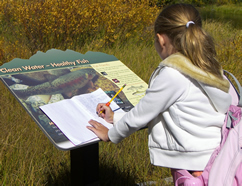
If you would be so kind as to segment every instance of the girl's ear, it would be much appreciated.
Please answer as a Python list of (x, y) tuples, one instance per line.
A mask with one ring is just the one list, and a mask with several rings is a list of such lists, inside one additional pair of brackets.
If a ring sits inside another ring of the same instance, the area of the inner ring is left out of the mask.
[(161, 47), (163, 47), (165, 44), (165, 40), (164, 36), (158, 33), (157, 32), (158, 41)]
[(157, 33), (156, 35), (156, 39), (155, 46), (156, 50), (161, 58), (164, 59), (172, 54), (176, 52), (176, 51), (170, 41), (167, 35), (165, 34), (161, 34)]

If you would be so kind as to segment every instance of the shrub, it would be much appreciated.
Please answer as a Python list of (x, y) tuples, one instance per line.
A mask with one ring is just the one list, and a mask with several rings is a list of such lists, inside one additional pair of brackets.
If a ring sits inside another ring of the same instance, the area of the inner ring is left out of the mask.
[(7, 31), (21, 40), (25, 39), (26, 44), (33, 54), (38, 50), (46, 50), (52, 48), (59, 48), (64, 49), (68, 47), (74, 49), (78, 46), (82, 46), (86, 42), (98, 39), (100, 47), (110, 45), (119, 40), (125, 41), (132, 35), (137, 35), (141, 40), (144, 34), (152, 31), (149, 27), (153, 22), (159, 9), (155, 5), (151, 6), (151, 1), (145, 0), (91, 0), (60, 0), (18, 0), (12, 1), (6, 0), (2, 0), (0, 4), (1, 13), (0, 17), (6, 26)]

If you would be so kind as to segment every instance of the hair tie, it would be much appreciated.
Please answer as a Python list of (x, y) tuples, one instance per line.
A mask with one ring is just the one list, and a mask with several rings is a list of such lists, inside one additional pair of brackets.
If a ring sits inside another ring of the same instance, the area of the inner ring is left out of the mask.
[(192, 21), (188, 21), (186, 24), (186, 28), (188, 28), (190, 24), (196, 24)]

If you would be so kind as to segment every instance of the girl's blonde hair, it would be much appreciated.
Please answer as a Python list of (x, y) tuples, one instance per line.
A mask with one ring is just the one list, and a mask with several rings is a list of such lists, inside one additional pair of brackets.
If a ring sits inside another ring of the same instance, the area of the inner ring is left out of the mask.
[[(194, 65), (198, 67), (207, 72), (209, 72), (222, 79), (222, 69), (219, 63), (216, 59), (216, 54), (215, 45), (212, 38), (202, 29), (202, 23), (200, 15), (197, 9), (195, 9), (192, 5), (186, 4), (174, 4), (176, 5), (171, 5), (163, 9), (156, 19), (154, 29), (156, 34), (166, 34), (170, 40), (175, 50), (181, 53), (190, 59)], [(193, 21), (194, 23), (190, 23), (187, 27), (186, 25), (189, 21)]]

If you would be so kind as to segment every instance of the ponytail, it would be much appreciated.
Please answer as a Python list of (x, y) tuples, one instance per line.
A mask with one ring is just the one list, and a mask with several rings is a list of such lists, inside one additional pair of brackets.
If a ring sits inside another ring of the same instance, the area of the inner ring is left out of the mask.
[(155, 22), (155, 34), (166, 34), (170, 40), (175, 50), (181, 53), (185, 56), (190, 59), (193, 64), (206, 72), (212, 73), (214, 75), (222, 79), (222, 69), (220, 63), (216, 59), (216, 54), (215, 45), (212, 37), (209, 36), (202, 28), (201, 18), (198, 11), (191, 5), (185, 4), (176, 4), (168, 7), (164, 9), (157, 18)]

